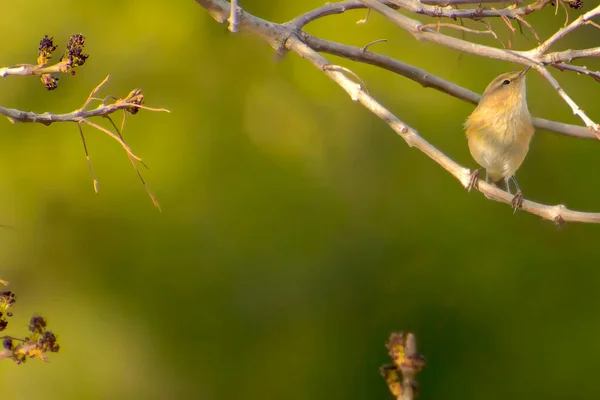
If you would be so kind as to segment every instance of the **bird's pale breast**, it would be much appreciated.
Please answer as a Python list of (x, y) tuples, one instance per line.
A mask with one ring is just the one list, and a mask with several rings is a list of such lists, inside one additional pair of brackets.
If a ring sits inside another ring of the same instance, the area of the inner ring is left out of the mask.
[(534, 131), (530, 116), (527, 109), (510, 112), (503, 110), (491, 116), (488, 111), (485, 116), (478, 115), (477, 108), (467, 121), (466, 130), (470, 152), (478, 164), (485, 168), (490, 179), (495, 182), (514, 175), (523, 162), (528, 151), (530, 141)]

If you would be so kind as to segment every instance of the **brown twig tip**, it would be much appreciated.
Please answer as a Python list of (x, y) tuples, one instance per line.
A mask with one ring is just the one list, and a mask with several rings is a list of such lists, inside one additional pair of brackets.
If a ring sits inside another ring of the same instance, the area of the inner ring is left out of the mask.
[(410, 372), (414, 374), (420, 372), (425, 365), (425, 360), (423, 356), (417, 353), (416, 340), (415, 335), (411, 333), (398, 332), (396, 333), (392, 333), (386, 345), (389, 355), (392, 359), (395, 365), (405, 373)]
[(418, 394), (418, 384), (416, 380), (417, 373), (421, 371), (425, 365), (425, 360), (423, 356), (417, 353), (416, 339), (413, 333), (396, 332), (398, 333), (392, 333), (386, 345), (388, 349), (388, 354), (392, 358), (393, 364), (385, 365), (379, 369), (387, 384), (391, 393), (399, 399), (411, 399)]

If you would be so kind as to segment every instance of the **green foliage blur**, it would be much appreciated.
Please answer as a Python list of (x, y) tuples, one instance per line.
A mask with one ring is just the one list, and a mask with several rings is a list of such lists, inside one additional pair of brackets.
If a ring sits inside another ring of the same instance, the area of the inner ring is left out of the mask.
[[(80, 106), (93, 87), (110, 73), (103, 95), (125, 96), (133, 88), (143, 88), (148, 106), (169, 108), (172, 114), (142, 112), (128, 117), (124, 137), (151, 168), (143, 173), (162, 205), (162, 214), (153, 207), (121, 147), (104, 134), (85, 127), (87, 142), (101, 190), (95, 195), (77, 128), (67, 124), (43, 125), (0, 123), (0, 222), (13, 228), (1, 229), (0, 275), (19, 296), (7, 334), (25, 332), (30, 315), (40, 312), (60, 339), (61, 349), (47, 364), (34, 360), (20, 366), (1, 361), (1, 399), (387, 399), (391, 397), (377, 367), (389, 361), (384, 344), (392, 330), (413, 331), (429, 364), (419, 376), (423, 399), (599, 398), (600, 388), (593, 383), (600, 363), (600, 289), (600, 227), (575, 223), (561, 227), (466, 191), (449, 174), (405, 142), (307, 62), (290, 53), (280, 61), (262, 40), (242, 33), (232, 35), (193, 1), (24, 1), (2, 4), (0, 66), (36, 61), (38, 41), (48, 33), (62, 49), (72, 33), (84, 33), (89, 60), (73, 77), (61, 75), (58, 89), (49, 93), (36, 77), (10, 77), (0, 80), (0, 105), (31, 111), (69, 112)], [(367, 25), (355, 25), (365, 11), (352, 11), (310, 24), (308, 32), (359, 47), (383, 37), (389, 40), (372, 48), (481, 93), (493, 76), (519, 67), (419, 42), (373, 13)], [(527, 198), (547, 204), (563, 203), (578, 210), (600, 211), (597, 163), (600, 143), (537, 132), (530, 154), (516, 176)], [(469, 168), (476, 167), (468, 152), (462, 125), (473, 106), (383, 70), (329, 57), (362, 77), (375, 97), (444, 152)], [(528, 75), (530, 109), (534, 115), (580, 124), (553, 89), (534, 73)], [(282, 23), (323, 4), (323, 0), (281, 2), (241, 0), (242, 7), (263, 18)], [(598, 84), (590, 78), (551, 71), (593, 119), (600, 120)], [(563, 25), (564, 11), (549, 8), (528, 18), (543, 39)], [(556, 46), (561, 49), (598, 46), (598, 31), (586, 26)], [(517, 31), (511, 42), (517, 50), (535, 46), (530, 33)], [(501, 21), (494, 24), (505, 44), (511, 36)], [(500, 47), (492, 37), (466, 37)], [(585, 61), (587, 67), (599, 69), (597, 60)]]

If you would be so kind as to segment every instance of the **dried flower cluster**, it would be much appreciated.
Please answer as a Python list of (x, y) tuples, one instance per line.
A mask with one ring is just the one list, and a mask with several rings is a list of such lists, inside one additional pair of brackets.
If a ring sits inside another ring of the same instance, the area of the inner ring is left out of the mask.
[(12, 313), (7, 310), (15, 303), (16, 299), (15, 294), (11, 291), (0, 291), (0, 332), (6, 329), (8, 322), (7, 318), (12, 316)]
[[(43, 317), (35, 315), (31, 318), (28, 329), (32, 335), (23, 338), (19, 338), (10, 336), (0, 336), (2, 343), (2, 349), (0, 349), (0, 359), (12, 359), (15, 363), (20, 364), (24, 362), (29, 358), (38, 358), (47, 361), (47, 352), (58, 352), (60, 347), (55, 336), (51, 331), (47, 330), (47, 322)], [(13, 291), (0, 291), (0, 332), (6, 330), (8, 323), (8, 317), (12, 317), (12, 313), (8, 311), (14, 304), (17, 299)], [(6, 284), (5, 280), (0, 282)]]
[[(562, 0), (564, 4), (568, 5), (570, 8), (575, 9), (582, 9), (583, 7), (583, 0)], [(556, 6), (556, 4), (553, 0), (550, 4), (553, 6)]]
[(54, 38), (47, 35), (40, 41), (38, 51), (37, 66), (41, 73), (40, 78), (42, 82), (48, 90), (53, 90), (57, 88), (59, 78), (52, 75), (51, 72), (68, 73), (74, 76), (75, 72), (75, 68), (84, 65), (89, 55), (83, 53), (85, 38), (82, 34), (74, 34), (70, 38), (65, 51), (59, 62), (53, 66), (47, 67), (52, 57), (52, 53), (58, 48), (54, 43)]

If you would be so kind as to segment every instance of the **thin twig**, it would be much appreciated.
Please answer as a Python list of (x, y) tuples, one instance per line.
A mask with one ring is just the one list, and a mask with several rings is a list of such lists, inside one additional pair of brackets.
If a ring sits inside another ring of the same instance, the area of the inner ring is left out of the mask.
[(82, 122), (77, 123), (77, 124), (80, 135), (84, 149), (84, 150), (90, 173), (92, 177), (93, 185), (95, 193), (99, 193), (99, 182), (94, 172), (94, 171), (87, 147), (82, 127)]
[(599, 29), (600, 29), (600, 24), (595, 23), (594, 21), (589, 20), (585, 23), (587, 24)]
[(450, 23), (442, 23), (438, 21), (437, 23), (433, 24), (428, 24), (424, 25), (419, 29), (428, 28), (435, 28), (439, 32), (439, 27), (445, 27), (463, 31), (468, 33), (479, 34), (487, 34), (497, 38), (496, 34), (490, 30), (479, 30), (468, 28), (464, 26)]
[(366, 24), (368, 21), (370, 14), (371, 9), (367, 9), (366, 14), (364, 18), (357, 21), (356, 22), (357, 25)]
[[(324, 70), (336, 71), (350, 74), (351, 75), (357, 80), (358, 80), (367, 94), (369, 94), (368, 88), (367, 87), (363, 80), (355, 73), (347, 68), (337, 65), (328, 64), (328, 65), (323, 66)], [(353, 101), (357, 101), (357, 99), (353, 99)]]
[(543, 54), (555, 43), (571, 32), (583, 25), (596, 16), (600, 15), (600, 6), (597, 7), (584, 14), (581, 15), (570, 24), (554, 33), (551, 37), (537, 47), (534, 51), (538, 54)]
[(577, 73), (586, 75), (591, 77), (598, 82), (600, 82), (600, 71), (590, 71), (587, 67), (583, 66), (579, 66), (562, 63), (557, 64), (552, 64), (552, 68), (553, 67), (561, 71), (568, 70), (577, 72)]
[(579, 106), (568, 95), (560, 85), (556, 79), (551, 75), (547, 69), (539, 65), (535, 65), (534, 68), (545, 78), (549, 81), (553, 88), (557, 91), (559, 95), (569, 106), (572, 110), (574, 115), (575, 115), (582, 119), (587, 127), (600, 139), (600, 125), (591, 120)]
[(561, 3), (560, 4), (563, 8), (565, 12), (565, 21), (563, 26), (565, 27), (568, 25), (569, 19), (569, 12), (567, 7), (562, 1), (558, 0), (557, 1), (557, 3)]
[[(479, 20), (483, 18), (490, 18), (505, 17), (511, 19), (515, 19), (519, 16), (525, 16), (542, 9), (552, 2), (550, 0), (542, 0), (526, 6), (518, 8), (509, 6), (499, 10), (475, 8), (471, 9), (457, 9), (449, 6), (463, 4), (506, 3), (514, 3), (510, 1), (466, 0), (446, 0), (445, 2), (410, 0), (380, 0), (381, 3), (393, 9), (401, 8), (414, 13), (440, 18), (459, 19), (461, 18)], [(309, 23), (318, 19), (328, 16), (343, 13), (350, 10), (368, 8), (364, 3), (354, 0), (333, 3), (329, 3), (308, 12), (290, 21), (288, 24), (295, 26), (297, 29), (301, 29)]]
[(109, 130), (101, 126), (86, 119), (83, 119), (81, 122), (85, 123), (105, 133), (118, 142), (128, 155), (134, 158), (135, 160), (139, 161), (143, 160), (141, 158), (134, 154), (130, 147), (118, 136), (113, 133)]
[(107, 75), (104, 80), (93, 89), (88, 96), (88, 97), (80, 109), (80, 110), (84, 110), (89, 104), (92, 100), (96, 99), (94, 96), (98, 93), (103, 86), (103, 85), (107, 83), (111, 75)]
[(521, 15), (515, 17), (515, 19), (520, 23), (526, 26), (534, 36), (539, 45), (541, 41), (537, 33), (531, 24), (525, 20)]
[(229, 28), (228, 26), (229, 31), (233, 33), (237, 32), (238, 22), (237, 8), (238, 6), (238, 0), (231, 0), (231, 7), (229, 19)]
[[(136, 162), (140, 162), (145, 168), (148, 168), (146, 164), (141, 160), (136, 160), (128, 153), (127, 155), (143, 186), (154, 205), (161, 212), (161, 206), (157, 199), (154, 195), (148, 184), (137, 167)], [(110, 116), (106, 118), (110, 121), (110, 122), (117, 133), (122, 142), (125, 143), (122, 133), (124, 129), (125, 121), (125, 115), (124, 113), (122, 121), (121, 129), (118, 128)]]
[(367, 51), (369, 47), (370, 47), (375, 44), (387, 42), (387, 39), (380, 39), (373, 41), (369, 43), (362, 48), (362, 51), (363, 53)]

